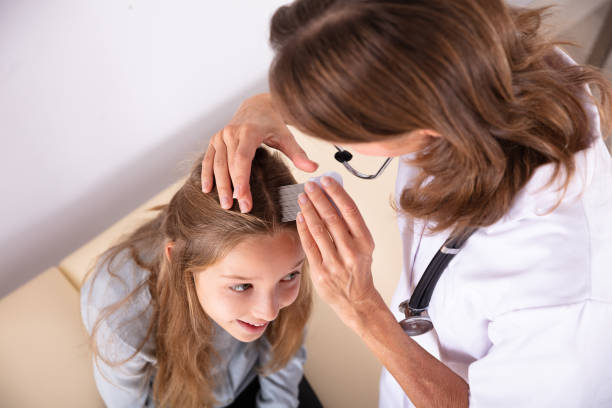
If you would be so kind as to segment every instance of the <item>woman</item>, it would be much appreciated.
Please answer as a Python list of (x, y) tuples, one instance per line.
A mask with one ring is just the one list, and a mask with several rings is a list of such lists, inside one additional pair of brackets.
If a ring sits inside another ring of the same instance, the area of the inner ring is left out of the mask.
[[(269, 75), (271, 95), (260, 95), (245, 102), (229, 125), (213, 137), (203, 162), (204, 191), (215, 182), (222, 198), (235, 193), (244, 212), (253, 204), (246, 184), (252, 152), (261, 142), (285, 151), (297, 167), (308, 171), (316, 168), (283, 126), (285, 121), (306, 133), (366, 155), (401, 157), (396, 194), (406, 262), (390, 311), (372, 284), (370, 265), (374, 243), (355, 204), (339, 185), (328, 179), (325, 191), (341, 211), (339, 218), (318, 186), (309, 183), (300, 201), (299, 231), (317, 292), (362, 339), (383, 364), (379, 406), (608, 406), (612, 404), (612, 335), (607, 328), (612, 317), (612, 255), (608, 244), (612, 235), (612, 162), (600, 135), (608, 133), (611, 89), (600, 73), (576, 64), (538, 32), (543, 11), (511, 8), (499, 0), (331, 1), (299, 0), (276, 11), (271, 24), (271, 41), (276, 53)], [(398, 311), (399, 303), (409, 299), (439, 247), (433, 266), (440, 266), (440, 258), (457, 252), (433, 289), (428, 310), (434, 330), (412, 338), (397, 323), (406, 317)], [(591, 95), (588, 85), (598, 91), (599, 100)], [(458, 246), (441, 247), (450, 240)]]
[(158, 208), (159, 214), (103, 254), (94, 273), (82, 287), (81, 296), (83, 320), (91, 337), (95, 357), (94, 374), (100, 394), (108, 407), (274, 407), (321, 406), (303, 378), (303, 331), (311, 309), (311, 293), (304, 256), (294, 222), (281, 222), (281, 212), (277, 196), (278, 187), (296, 182), (282, 160), (261, 148), (255, 154), (250, 186), (257, 200), (250, 214), (221, 210), (215, 190), (205, 196), (201, 192), (201, 168), (199, 160), (184, 184), (173, 197), (168, 205)]

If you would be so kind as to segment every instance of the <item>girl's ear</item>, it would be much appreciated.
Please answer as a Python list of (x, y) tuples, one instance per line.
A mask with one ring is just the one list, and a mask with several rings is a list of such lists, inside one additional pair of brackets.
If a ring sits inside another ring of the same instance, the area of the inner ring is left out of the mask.
[(171, 262), (171, 253), (174, 246), (174, 242), (171, 241), (167, 243), (165, 247), (165, 254), (168, 261)]

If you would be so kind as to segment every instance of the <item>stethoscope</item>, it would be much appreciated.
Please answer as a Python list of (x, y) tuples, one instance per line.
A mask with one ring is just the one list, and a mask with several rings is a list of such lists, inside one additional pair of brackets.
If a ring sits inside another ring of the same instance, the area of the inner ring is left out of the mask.
[(469, 237), (474, 233), (475, 229), (473, 229), (459, 237), (450, 238), (444, 243), (431, 260), (412, 294), (410, 298), (399, 304), (399, 309), (406, 317), (398, 323), (408, 336), (417, 336), (425, 333), (429, 331), (433, 328), (433, 324), (427, 312), (430, 300), (436, 285), (441, 275), (450, 262), (459, 252)]

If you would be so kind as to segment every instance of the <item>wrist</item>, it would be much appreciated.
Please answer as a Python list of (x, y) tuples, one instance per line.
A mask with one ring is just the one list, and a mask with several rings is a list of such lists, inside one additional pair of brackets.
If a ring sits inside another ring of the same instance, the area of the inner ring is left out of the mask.
[(393, 318), (391, 313), (378, 291), (374, 290), (371, 296), (357, 303), (353, 303), (348, 317), (346, 323), (350, 327), (357, 333), (362, 333), (368, 329), (373, 327), (389, 316)]

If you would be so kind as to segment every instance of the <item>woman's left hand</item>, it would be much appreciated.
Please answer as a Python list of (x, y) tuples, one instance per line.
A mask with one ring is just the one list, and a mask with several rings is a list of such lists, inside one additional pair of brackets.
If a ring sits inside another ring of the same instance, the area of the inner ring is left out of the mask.
[[(322, 183), (326, 193), (316, 184), (312, 182), (305, 183), (305, 192), (298, 199), (301, 210), (297, 220), (298, 232), (309, 263), (312, 280), (317, 291), (324, 301), (332, 307), (345, 324), (355, 328), (361, 314), (368, 311), (375, 305), (380, 305), (381, 298), (373, 283), (371, 268), (374, 243), (372, 236), (355, 203), (338, 182), (328, 177), (322, 177)], [(340, 213), (332, 205), (325, 193), (332, 199)]]

